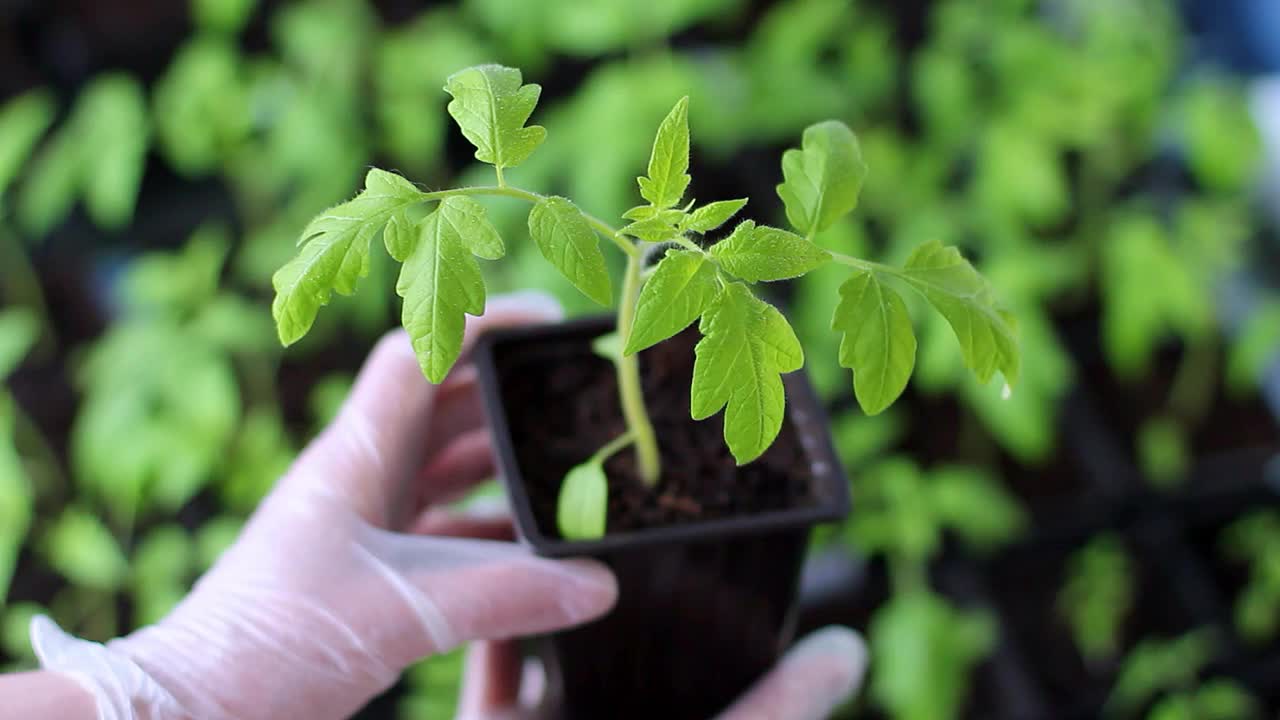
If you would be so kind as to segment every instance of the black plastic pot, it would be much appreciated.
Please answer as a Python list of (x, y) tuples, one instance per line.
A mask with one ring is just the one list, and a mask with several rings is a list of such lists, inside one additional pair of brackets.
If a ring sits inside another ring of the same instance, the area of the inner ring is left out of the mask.
[[(550, 557), (593, 557), (609, 565), (619, 581), (619, 600), (613, 611), (599, 621), (537, 640), (536, 644), (547, 669), (549, 714), (570, 720), (645, 718), (704, 720), (727, 706), (773, 665), (793, 637), (799, 577), (811, 526), (843, 517), (849, 510), (848, 486), (831, 444), (823, 411), (803, 374), (787, 375), (787, 420), (799, 438), (809, 465), (814, 501), (805, 506), (747, 516), (727, 517), (607, 535), (597, 541), (569, 542), (539, 522), (513, 442), (523, 428), (510, 426), (512, 388), (522, 383), (545, 383), (548, 379), (512, 370), (522, 359), (549, 352), (565, 363), (599, 361), (590, 351), (590, 340), (612, 329), (612, 318), (577, 321), (560, 325), (497, 331), (482, 338), (474, 352), (485, 405), (493, 433), (497, 464), (508, 493), (519, 538), (539, 555)], [(563, 403), (581, 402), (580, 398), (566, 396)]]

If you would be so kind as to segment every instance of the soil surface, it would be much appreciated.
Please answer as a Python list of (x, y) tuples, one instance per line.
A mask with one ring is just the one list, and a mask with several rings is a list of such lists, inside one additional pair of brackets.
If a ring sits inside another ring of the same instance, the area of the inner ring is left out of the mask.
[[(722, 413), (703, 421), (693, 421), (689, 415), (691, 382), (697, 331), (693, 326), (672, 339), (643, 352), (640, 357), (642, 383), (648, 411), (661, 447), (662, 475), (656, 487), (646, 487), (638, 477), (634, 452), (630, 447), (614, 455), (605, 465), (610, 484), (607, 532), (613, 533), (809, 506), (816, 502), (813, 472), (797, 431), (789, 417), (775, 443), (760, 459), (739, 468), (724, 443)], [(554, 512), (563, 475), (625, 430), (612, 362), (592, 353), (588, 333), (578, 336), (551, 341), (540, 339), (503, 343), (497, 358), (502, 393), (517, 456), (540, 530), (547, 536), (558, 536)]]

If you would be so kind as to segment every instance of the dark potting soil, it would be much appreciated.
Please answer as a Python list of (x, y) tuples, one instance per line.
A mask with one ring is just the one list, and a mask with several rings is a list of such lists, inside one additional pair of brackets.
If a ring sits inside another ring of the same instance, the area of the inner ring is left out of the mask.
[[(634, 452), (629, 447), (615, 455), (605, 465), (609, 481), (608, 533), (614, 533), (810, 506), (816, 503), (812, 472), (795, 427), (785, 421), (776, 442), (757, 461), (738, 467), (723, 440), (723, 413), (703, 421), (692, 421), (689, 413), (696, 327), (690, 329), (640, 354), (640, 368), (646, 406), (660, 446), (663, 473), (656, 487), (648, 488), (638, 477)], [(563, 476), (625, 430), (613, 363), (593, 353), (587, 338), (550, 342), (542, 341), (503, 353), (496, 361), (515, 450), (538, 525), (544, 535), (558, 536), (555, 519), (557, 499)]]

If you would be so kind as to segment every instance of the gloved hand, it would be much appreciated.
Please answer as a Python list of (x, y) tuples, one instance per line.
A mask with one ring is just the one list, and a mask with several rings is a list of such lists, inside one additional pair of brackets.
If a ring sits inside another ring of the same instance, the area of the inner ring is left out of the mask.
[[(618, 590), (609, 570), (590, 560), (541, 560), (516, 544), (478, 538), (493, 535), (492, 524), (453, 518), (431, 508), (492, 473), (489, 439), (474, 392), (474, 370), (463, 361), (439, 387), (426, 382), (403, 332), (386, 337), (372, 353), (337, 419), (307, 448), (251, 518), (242, 535), (176, 609), (157, 624), (103, 645), (70, 638), (45, 617), (33, 621), (32, 644), (45, 669), (69, 673), (95, 697), (101, 719), (114, 720), (345, 718), (395, 682), (405, 666), (473, 639), (504, 639), (563, 628), (595, 618), (611, 608)], [(557, 319), (560, 309), (544, 295), (495, 298), (482, 318), (469, 318), (467, 344), (488, 327)], [(804, 717), (783, 713), (739, 717)]]

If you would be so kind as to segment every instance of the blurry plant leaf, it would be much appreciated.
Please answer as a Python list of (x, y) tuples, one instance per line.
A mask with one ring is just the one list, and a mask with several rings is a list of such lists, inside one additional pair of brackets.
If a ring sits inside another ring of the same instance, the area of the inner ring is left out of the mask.
[(1212, 191), (1232, 193), (1241, 191), (1259, 172), (1264, 154), (1259, 131), (1253, 120), (1245, 94), (1226, 79), (1204, 80), (1190, 83), (1181, 102), (1188, 162), (1198, 181)]
[(20, 366), (27, 354), (34, 345), (39, 336), (40, 326), (35, 313), (24, 308), (16, 308), (0, 309), (0, 382)]
[(678, 230), (705, 234), (719, 227), (730, 219), (748, 203), (746, 198), (734, 200), (716, 201), (698, 208), (684, 217), (679, 223)]
[[(252, 114), (246, 70), (233, 42), (226, 38), (201, 36), (180, 49), (163, 76), (158, 80), (154, 90), (154, 114), (158, 140), (167, 158), (177, 170), (188, 175), (200, 175), (216, 169), (240, 150), (252, 127)], [(253, 0), (215, 0), (226, 4), (239, 2), (251, 5)]]
[(860, 482), (854, 489), (855, 499), (864, 510), (849, 520), (849, 534), (857, 549), (866, 554), (884, 553), (908, 563), (922, 563), (935, 553), (940, 543), (940, 529), (933, 515), (928, 490), (918, 466), (907, 457), (892, 457), (875, 463), (862, 471)]
[[(1103, 342), (1110, 364), (1121, 378), (1133, 378), (1147, 366), (1156, 347), (1171, 333), (1177, 333), (1188, 340), (1199, 336), (1209, 327), (1213, 305), (1208, 291), (1179, 257), (1168, 235), (1157, 219), (1146, 214), (1127, 213), (1116, 217), (1102, 246), (1101, 265), (1101, 282), (1103, 298)], [(1160, 277), (1159, 283), (1134, 283), (1134, 277)]]
[(119, 229), (131, 219), (141, 181), (150, 132), (143, 89), (134, 78), (120, 74), (107, 74), (95, 78), (80, 95), (66, 122), (55, 134), (37, 158), (19, 201), (19, 216), (26, 228), (37, 235), (44, 235), (67, 214), (77, 195), (82, 196), (90, 218), (102, 228)]
[(135, 622), (142, 624), (156, 622), (171, 610), (187, 592), (194, 563), (194, 548), (191, 539), (181, 527), (174, 525), (163, 525), (148, 532), (134, 551), (131, 580), (135, 611)]
[(197, 28), (222, 33), (237, 33), (243, 28), (252, 15), (257, 4), (257, 0), (192, 0), (192, 11)]
[(679, 101), (659, 126), (648, 165), (648, 176), (638, 178), (641, 196), (655, 208), (663, 209), (678, 205), (690, 181), (688, 173), (689, 163), (690, 139), (687, 115), (688, 109), (688, 96)]
[(1007, 212), (1034, 225), (1047, 225), (1060, 219), (1069, 208), (1070, 196), (1063, 164), (1051, 146), (1022, 128), (1008, 124), (992, 126), (985, 135), (977, 162), (978, 168), (973, 187), (980, 205), (989, 212), (997, 214)]
[(785, 205), (789, 222), (799, 233), (810, 234), (825, 230), (841, 217), (854, 209), (867, 171), (856, 136), (843, 122), (826, 121), (808, 127), (803, 134), (802, 149), (789, 149), (783, 154), (782, 167), (785, 181), (776, 188)]
[(974, 667), (994, 649), (996, 629), (992, 619), (984, 614), (955, 609), (942, 598), (927, 591), (919, 590), (894, 596), (889, 603), (877, 611), (871, 622), (869, 637), (873, 672), (869, 688), (872, 699), (899, 720), (943, 720), (959, 717), (970, 685), (969, 677)]
[(171, 323), (160, 321), (137, 321), (116, 326), (87, 353), (77, 378), (85, 396), (71, 433), (72, 464), (80, 486), (106, 501), (116, 518), (129, 519), (152, 504), (173, 512), (209, 481), (225, 457), (239, 417), (240, 397), (234, 373), (226, 357)]
[(241, 422), (219, 490), (226, 507), (235, 512), (247, 514), (253, 511), (278, 480), (288, 469), (296, 453), (276, 408), (255, 407), (250, 410)]
[(403, 177), (374, 168), (366, 176), (365, 189), (351, 201), (332, 208), (311, 221), (301, 236), (302, 249), (296, 257), (277, 271), (273, 278), (276, 295), (272, 308), (281, 342), (286, 345), (296, 342), (310, 329), (320, 306), (328, 302), (333, 291), (346, 295), (353, 293), (359, 279), (368, 273), (370, 243), (392, 216), (421, 201), (422, 193)]
[(1280, 514), (1266, 510), (1253, 512), (1233, 522), (1222, 534), (1220, 542), (1225, 555), (1232, 560), (1249, 564), (1249, 581), (1235, 599), (1234, 613), (1236, 629), (1246, 640), (1256, 644), (1270, 642), (1280, 630)]
[(734, 282), (725, 286), (711, 306), (703, 313), (699, 328), (704, 337), (698, 342), (691, 389), (691, 414), (694, 420), (704, 420), (727, 406), (724, 419), (724, 436), (727, 444), (739, 466), (754, 460), (770, 446), (780, 430), (785, 410), (785, 396), (780, 374), (795, 371), (803, 365), (803, 351), (790, 325), (777, 309), (753, 296), (745, 284)]
[(82, 508), (73, 506), (65, 509), (47, 530), (42, 540), (41, 549), (51, 566), (71, 583), (93, 589), (110, 591), (118, 589), (127, 578), (128, 564), (115, 538), (100, 519)]
[(697, 320), (715, 299), (719, 291), (714, 264), (710, 262), (701, 254), (686, 250), (670, 249), (657, 265), (652, 275), (643, 285), (637, 303), (635, 318), (631, 333), (626, 340), (625, 353), (630, 355), (656, 344), (678, 333)]
[(833, 420), (832, 434), (842, 464), (851, 472), (858, 472), (876, 458), (890, 450), (901, 438), (905, 431), (905, 424), (901, 415), (892, 410), (873, 417), (851, 411), (839, 415)]
[(408, 692), (408, 696), (401, 700), (397, 710), (397, 717), (401, 720), (450, 720), (455, 717), (464, 673), (466, 648), (458, 648), (447, 653), (431, 657), (412, 666), (405, 672), (405, 682)]
[(205, 304), (191, 320), (189, 327), (191, 333), (213, 347), (230, 353), (248, 355), (272, 357), (280, 352), (275, 329), (265, 307), (239, 295), (219, 294)]
[(131, 218), (143, 173), (149, 133), (147, 108), (142, 87), (134, 79), (118, 74), (96, 80), (82, 95), (75, 111), (75, 122), (80, 123), (84, 170), (84, 200), (90, 217), (103, 228), (115, 229), (124, 226)]
[(0, 196), (2, 196), (29, 157), (36, 144), (52, 123), (56, 110), (55, 103), (49, 92), (42, 89), (28, 91), (6, 102), (0, 109)]
[(879, 414), (891, 405), (904, 390), (914, 368), (916, 344), (911, 318), (901, 297), (892, 289), (882, 284), (873, 272), (857, 271), (839, 288), (840, 300), (831, 322), (831, 328), (843, 333), (839, 354), (840, 365), (853, 370), (855, 395), (864, 412), (870, 415)]
[(737, 226), (730, 236), (712, 246), (711, 255), (724, 270), (743, 280), (750, 282), (780, 280), (797, 277), (817, 268), (830, 259), (830, 254), (810, 241), (790, 232), (766, 226), (757, 226), (752, 220), (745, 220)]
[(0, 607), (4, 604), (16, 566), (19, 552), (27, 536), (34, 510), (33, 491), (15, 442), (15, 401), (0, 387)]
[(567, 540), (594, 540), (605, 535), (608, 483), (601, 461), (595, 457), (586, 462), (574, 467), (566, 474), (558, 495), (556, 519), (560, 535)]
[(1000, 483), (983, 469), (968, 466), (950, 465), (930, 470), (928, 488), (931, 508), (939, 524), (952, 530), (968, 544), (980, 552), (994, 549), (1017, 538), (1028, 526), (1026, 515), (1017, 502)]
[(0, 649), (11, 658), (26, 659), (34, 659), (34, 652), (30, 644), (30, 625), (33, 618), (38, 615), (47, 615), (49, 611), (36, 603), (22, 602), (1, 606), (4, 615), (0, 621)]
[(535, 84), (523, 85), (520, 70), (496, 65), (478, 65), (460, 71), (447, 78), (445, 89), (453, 98), (448, 105), (448, 110), (468, 140), (477, 147), (476, 159), (494, 165), (500, 174), (503, 168), (519, 165), (546, 139), (546, 130), (539, 125), (524, 127), (539, 98), (541, 87)]
[(1070, 556), (1067, 565), (1067, 578), (1057, 598), (1056, 607), (1058, 614), (1066, 619), (1078, 651), (1087, 662), (1096, 664), (1114, 659), (1120, 650), (1121, 633), (1132, 609), (1135, 591), (1133, 567), (1125, 547), (1117, 536), (1105, 533), (1094, 538)]
[(1165, 416), (1155, 416), (1144, 421), (1138, 431), (1136, 441), (1136, 450), (1141, 467), (1148, 481), (1158, 490), (1171, 491), (1179, 486), (1190, 466), (1191, 459), (1185, 430), (1177, 419)]
[[(1251, 312), (1237, 335), (1232, 339), (1228, 352), (1226, 373), (1228, 385), (1233, 392), (1243, 395), (1256, 391), (1261, 385), (1268, 370), (1280, 361), (1280, 298), (1270, 298)], [(3, 376), (3, 362), (0, 360), (0, 376)]]
[(308, 400), (309, 408), (313, 425), (317, 428), (321, 428), (331, 422), (336, 416), (349, 393), (353, 384), (353, 376), (341, 373), (327, 375), (312, 387)]
[(1144, 640), (1126, 656), (1104, 709), (1106, 716), (1128, 716), (1162, 691), (1190, 685), (1216, 654), (1217, 642), (1211, 629), (1200, 629), (1172, 639), (1154, 638)]
[(474, 256), (495, 260), (503, 254), (502, 244), (477, 202), (464, 197), (452, 196), (441, 201), (436, 209), (420, 222), (412, 247), (392, 247), (392, 234), (388, 232), (388, 249), (395, 259), (404, 263), (395, 290), (404, 298), (402, 320), (426, 377), (433, 383), (441, 382), (460, 354), (466, 314), (482, 315), (485, 305), (484, 281)]
[(196, 533), (195, 538), (196, 560), (196, 567), (200, 572), (204, 572), (211, 568), (218, 559), (236, 540), (243, 529), (244, 522), (239, 518), (224, 515), (213, 518), (204, 523)]
[(955, 248), (932, 242), (918, 247), (905, 264), (902, 277), (919, 291), (951, 325), (960, 343), (965, 362), (981, 382), (986, 383), (996, 371), (1000, 371), (1009, 387), (1017, 383), (1019, 372), (1019, 353), (1010, 315), (996, 304), (989, 284)]
[(547, 197), (537, 202), (528, 215), (529, 234), (543, 256), (585, 295), (601, 305), (610, 306), (612, 295), (609, 273), (595, 233), (578, 208), (570, 201), (561, 197)]
[[(448, 120), (442, 113), (423, 111), (436, 106), (441, 88), (450, 74), (459, 67), (480, 63), (493, 52), (452, 9), (424, 12), (408, 23), (390, 29), (382, 35), (374, 59), (375, 108), (382, 143), (397, 166), (406, 172), (427, 173), (444, 164), (444, 145)], [(503, 2), (508, 17), (526, 11), (526, 5)]]
[(125, 303), (130, 311), (159, 314), (171, 313), (179, 317), (203, 307), (217, 292), (223, 265), (231, 244), (225, 228), (217, 225), (202, 225), (196, 230), (183, 248), (176, 252), (151, 252), (134, 259), (129, 265), (120, 283)]

